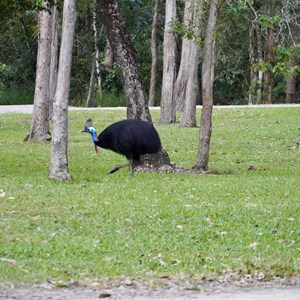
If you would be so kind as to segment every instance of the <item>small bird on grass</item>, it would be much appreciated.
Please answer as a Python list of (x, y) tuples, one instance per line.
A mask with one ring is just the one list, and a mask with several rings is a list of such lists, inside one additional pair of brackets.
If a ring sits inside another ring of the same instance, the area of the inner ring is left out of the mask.
[(113, 167), (108, 173), (111, 174), (124, 167), (129, 166), (131, 176), (134, 176), (133, 162), (139, 162), (141, 156), (147, 154), (153, 154), (159, 152), (162, 148), (160, 138), (156, 130), (152, 124), (141, 120), (133, 119), (120, 121), (112, 124), (105, 129), (97, 136), (97, 132), (93, 126), (93, 121), (89, 118), (85, 123), (84, 129), (82, 132), (90, 133), (94, 144), (96, 154), (98, 154), (98, 147), (109, 149), (126, 157), (128, 161), (127, 163), (119, 164)]

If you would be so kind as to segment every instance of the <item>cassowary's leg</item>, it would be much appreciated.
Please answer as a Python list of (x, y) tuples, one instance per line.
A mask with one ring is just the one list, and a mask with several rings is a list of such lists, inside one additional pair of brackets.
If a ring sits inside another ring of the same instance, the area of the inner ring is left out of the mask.
[(134, 175), (133, 161), (135, 160), (132, 159), (128, 159), (128, 162), (126, 163), (119, 164), (115, 166), (110, 170), (106, 173), (111, 174), (117, 171), (121, 168), (129, 166), (130, 174), (132, 178)]
[(133, 159), (131, 159), (127, 160), (129, 161), (129, 168), (131, 177), (135, 176), (134, 175), (133, 163)]
[(117, 171), (121, 168), (128, 166), (130, 166), (129, 162), (125, 163), (119, 164), (113, 167), (112, 169), (107, 172), (109, 174), (113, 173)]

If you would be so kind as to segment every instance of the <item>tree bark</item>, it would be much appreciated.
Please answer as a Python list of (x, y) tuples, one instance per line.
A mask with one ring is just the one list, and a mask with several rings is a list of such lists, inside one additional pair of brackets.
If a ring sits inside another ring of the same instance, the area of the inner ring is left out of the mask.
[[(93, 22), (92, 20), (94, 34), (94, 38), (95, 56), (95, 65), (96, 73), (98, 88), (98, 93), (101, 100), (103, 94), (102, 89), (102, 80), (100, 70), (100, 66), (99, 62), (100, 58), (100, 53), (99, 48), (97, 43), (98, 33), (96, 23), (96, 0), (93, 0), (93, 4), (94, 4), (92, 9), (94, 10), (92, 11), (93, 17)], [(92, 68), (93, 74), (94, 72), (94, 64)], [(96, 102), (92, 105), (96, 106)]]
[(86, 107), (95, 107), (97, 106), (94, 98), (94, 85), (93, 87), (94, 79), (94, 75), (95, 67), (96, 66), (92, 65), (91, 69), (89, 85), (88, 90), (87, 100), (86, 103)]
[(105, 25), (109, 41), (112, 48), (115, 59), (118, 66), (121, 71), (124, 91), (127, 101), (127, 119), (139, 119), (147, 121), (151, 121), (151, 118), (149, 110), (146, 106), (146, 96), (143, 88), (134, 53), (129, 36), (126, 30), (118, 4), (116, 0), (98, 0), (98, 4), (101, 20)]
[(251, 105), (253, 104), (255, 100), (254, 99), (256, 87), (257, 77), (257, 72), (254, 65), (255, 63), (255, 26), (253, 23), (250, 27), (249, 32), (249, 52), (250, 72), (250, 80), (249, 89), (248, 104)]
[(163, 48), (163, 72), (162, 85), (161, 104), (160, 119), (160, 123), (165, 124), (170, 124), (176, 122), (176, 107), (174, 95), (174, 88), (176, 77), (176, 42), (174, 34), (171, 31), (171, 22), (176, 16), (176, 0), (166, 0), (165, 17), (164, 37)]
[(157, 56), (157, 31), (158, 17), (160, 5), (160, 0), (154, 0), (153, 17), (151, 35), (151, 58), (152, 56), (151, 71), (150, 85), (149, 94), (149, 101), (148, 105), (151, 107), (155, 105), (156, 90), (157, 72), (157, 65), (158, 61)]
[(68, 157), (67, 153), (68, 145), (68, 103), (69, 95), (70, 79), (72, 56), (72, 49), (74, 36), (76, 17), (76, 0), (64, 0), (63, 13), (62, 37), (59, 61), (58, 79), (56, 92), (55, 94), (53, 112), (53, 134), (51, 152), (51, 160), (49, 176), (50, 179), (67, 180), (71, 178), (68, 168)]
[[(276, 43), (275, 36), (275, 32), (274, 28), (268, 28), (267, 31), (267, 39), (266, 46), (267, 44), (266, 55), (266, 62), (271, 66), (273, 65), (274, 61), (274, 48)], [(272, 102), (273, 85), (273, 78), (272, 74), (270, 70), (267, 70), (264, 75), (264, 94), (265, 102), (269, 104), (273, 103)]]
[(213, 37), (216, 25), (217, 19), (217, 10), (218, 0), (211, 0), (210, 5), (210, 10), (207, 24), (205, 37), (203, 54), (202, 75), (202, 99), (203, 105), (201, 115), (200, 134), (200, 138), (199, 145), (195, 167), (202, 171), (208, 171), (209, 152), (212, 128), (213, 93), (214, 69), (214, 63), (215, 43)]
[(104, 64), (105, 68), (107, 71), (111, 71), (112, 69), (113, 64), (114, 60), (113, 53), (109, 40), (107, 38), (105, 49), (105, 59)]
[(180, 123), (180, 127), (197, 127), (196, 118), (196, 101), (199, 94), (198, 74), (198, 70), (199, 52), (198, 45), (193, 41), (190, 47), (190, 56), (188, 61), (189, 63), (189, 76), (187, 81), (186, 88), (184, 104), (184, 109), (182, 119)]
[[(193, 42), (190, 38), (184, 37), (182, 41), (182, 46), (180, 64), (177, 77), (175, 84), (175, 89), (174, 94), (176, 105), (176, 110), (182, 112), (184, 111), (184, 107), (186, 91), (187, 83), (189, 75), (189, 61), (191, 46)], [(186, 30), (193, 30), (193, 14), (194, 10), (193, 6), (195, 5), (194, 0), (186, 0), (185, 3), (183, 22)]]
[[(296, 74), (294, 74), (287, 78), (286, 97), (286, 103), (297, 103), (296, 86)], [(289, 69), (297, 65), (297, 57), (296, 53), (293, 53), (291, 59), (289, 63)]]
[[(263, 47), (262, 42), (261, 29), (258, 23), (256, 23), (256, 31), (257, 43), (258, 61), (260, 65), (263, 61)], [(264, 74), (262, 70), (258, 70), (258, 82), (256, 94), (257, 94), (256, 101), (256, 103), (261, 104), (262, 102), (262, 96), (263, 80)]]
[(33, 140), (39, 142), (51, 140), (51, 135), (49, 129), (49, 87), (50, 75), (51, 41), (51, 16), (47, 10), (41, 10), (39, 14), (39, 25), (38, 50), (37, 56), (36, 75), (34, 102), (32, 118), (31, 124), (31, 128), (29, 133), (23, 141)]
[(197, 7), (194, 0), (185, 1), (185, 9), (184, 20), (187, 30), (193, 30), (195, 36), (193, 39), (183, 38), (181, 62), (175, 86), (175, 95), (177, 110), (183, 111), (183, 116), (179, 126), (184, 127), (196, 127), (196, 101), (199, 94), (198, 72), (199, 54), (199, 48), (196, 42), (196, 37), (198, 36), (197, 11)]
[(52, 22), (51, 27), (51, 51), (50, 72), (50, 86), (49, 113), (49, 119), (52, 119), (53, 107), (54, 98), (56, 90), (57, 81), (58, 61), (58, 44), (57, 23), (58, 13), (56, 3), (52, 8), (51, 13), (52, 17), (51, 22)]

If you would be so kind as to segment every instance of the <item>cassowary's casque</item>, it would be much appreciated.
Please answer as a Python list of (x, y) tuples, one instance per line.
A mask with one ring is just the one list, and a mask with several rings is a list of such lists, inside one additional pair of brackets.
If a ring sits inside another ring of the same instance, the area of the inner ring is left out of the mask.
[(134, 176), (133, 165), (134, 161), (138, 162), (141, 155), (157, 153), (162, 148), (159, 136), (153, 125), (144, 121), (133, 119), (120, 121), (112, 124), (105, 129), (97, 136), (96, 130), (93, 126), (93, 121), (89, 118), (85, 124), (85, 129), (81, 132), (87, 132), (91, 134), (96, 153), (98, 153), (98, 147), (109, 149), (115, 152), (123, 155), (128, 159), (128, 163), (120, 164), (113, 167), (108, 173), (112, 173), (125, 166), (129, 166), (131, 176)]

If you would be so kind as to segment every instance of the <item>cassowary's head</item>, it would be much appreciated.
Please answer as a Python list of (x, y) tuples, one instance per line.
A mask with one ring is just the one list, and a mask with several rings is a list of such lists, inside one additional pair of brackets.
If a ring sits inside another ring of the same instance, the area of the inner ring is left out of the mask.
[(84, 132), (90, 133), (93, 141), (95, 145), (95, 150), (98, 155), (98, 150), (96, 145), (95, 142), (99, 141), (98, 140), (97, 133), (95, 129), (92, 125), (93, 123), (92, 119), (88, 119), (85, 123), (84, 130), (81, 131)]
[(95, 128), (94, 127), (90, 127), (86, 129), (81, 132), (86, 132), (91, 134), (92, 137), (97, 134)]

